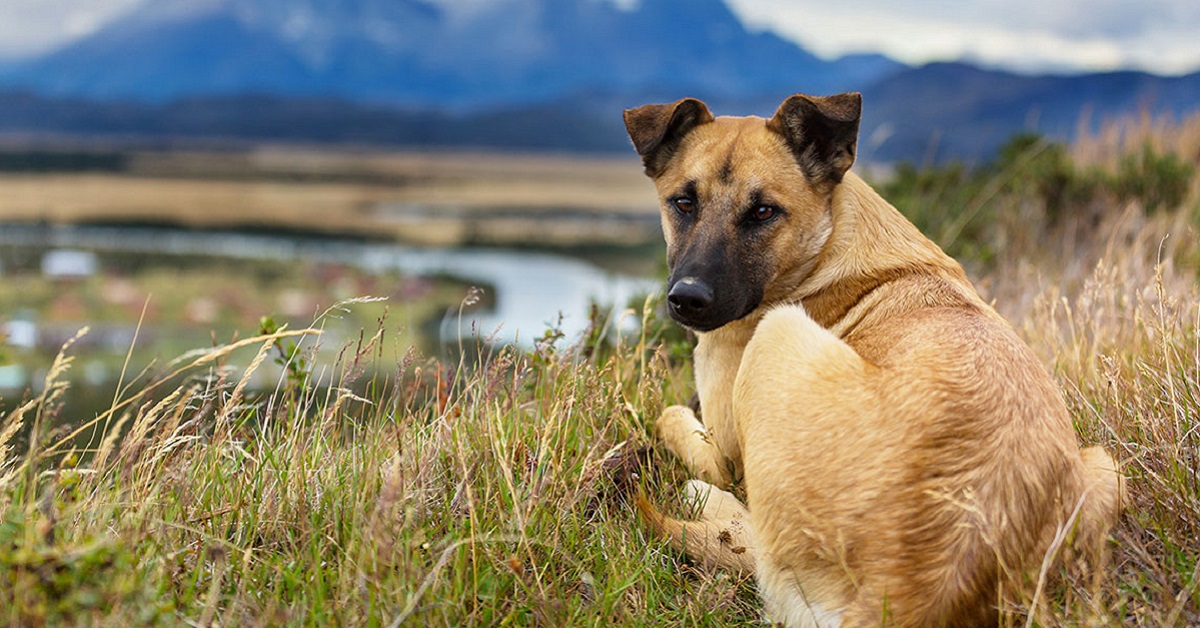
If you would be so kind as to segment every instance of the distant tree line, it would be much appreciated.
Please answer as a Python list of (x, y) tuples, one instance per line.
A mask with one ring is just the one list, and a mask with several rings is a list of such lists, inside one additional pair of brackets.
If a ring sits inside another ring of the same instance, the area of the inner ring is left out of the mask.
[(129, 155), (117, 152), (25, 150), (0, 151), (0, 172), (20, 173), (73, 172), (106, 172), (110, 173), (127, 171), (129, 166)]

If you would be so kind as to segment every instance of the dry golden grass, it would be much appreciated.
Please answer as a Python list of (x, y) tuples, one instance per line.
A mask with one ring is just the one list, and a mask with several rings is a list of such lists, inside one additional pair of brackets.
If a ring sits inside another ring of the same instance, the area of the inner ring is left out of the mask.
[[(412, 154), (361, 153), (269, 148), (242, 153), (134, 153), (127, 174), (0, 175), (0, 222), (43, 221), (54, 223), (105, 222), (167, 223), (199, 228), (279, 228), (315, 232), (367, 235), (423, 244), (456, 244), (479, 241), (503, 244), (571, 245), (589, 241), (602, 244), (640, 244), (657, 237), (656, 208), (650, 186), (633, 159), (458, 153)], [(558, 229), (543, 233), (526, 227), (549, 216), (565, 217)]]
[(1169, 116), (1153, 116), (1146, 110), (1136, 117), (1104, 121), (1096, 131), (1089, 128), (1090, 119), (1081, 118), (1076, 140), (1073, 144), (1072, 155), (1080, 165), (1099, 165), (1111, 169), (1115, 168), (1121, 157), (1147, 144), (1159, 152), (1175, 154), (1194, 162), (1200, 159), (1200, 110), (1179, 120)]

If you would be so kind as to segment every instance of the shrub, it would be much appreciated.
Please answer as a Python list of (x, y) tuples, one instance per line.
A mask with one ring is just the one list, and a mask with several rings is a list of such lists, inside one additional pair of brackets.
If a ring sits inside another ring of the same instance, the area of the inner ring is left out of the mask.
[(973, 169), (959, 162), (919, 170), (910, 164), (899, 164), (892, 178), (879, 186), (881, 193), (922, 230), (956, 258), (988, 268), (999, 248), (1021, 241), (1041, 244), (1060, 227), (1093, 230), (1106, 214), (1119, 214), (1128, 203), (1137, 203), (1146, 214), (1179, 208), (1187, 204), (1195, 167), (1174, 153), (1156, 151), (1149, 142), (1122, 156), (1114, 173), (1096, 165), (1078, 166), (1065, 145), (1034, 134), (1018, 134), (1001, 147), (994, 159)]
[(1141, 150), (1122, 156), (1117, 172), (1111, 181), (1112, 188), (1121, 200), (1138, 200), (1147, 212), (1176, 208), (1183, 204), (1189, 191), (1195, 168), (1176, 155), (1159, 153), (1148, 142), (1143, 144)]

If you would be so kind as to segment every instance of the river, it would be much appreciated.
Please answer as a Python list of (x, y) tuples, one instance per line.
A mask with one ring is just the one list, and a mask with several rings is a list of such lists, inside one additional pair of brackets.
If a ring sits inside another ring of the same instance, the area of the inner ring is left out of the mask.
[(495, 342), (528, 346), (562, 315), (560, 329), (569, 341), (587, 328), (591, 303), (613, 308), (614, 321), (622, 319), (621, 311), (633, 298), (659, 289), (658, 281), (603, 268), (583, 259), (555, 253), (525, 250), (476, 248), (422, 248), (396, 244), (301, 236), (196, 231), (166, 228), (134, 227), (21, 225), (0, 227), (0, 246), (36, 247), (46, 250), (77, 250), (159, 256), (199, 255), (251, 261), (258, 260), (320, 262), (352, 266), (373, 273), (396, 271), (419, 276), (441, 275), (491, 288), (494, 307), (465, 315), (460, 323), (456, 312), (445, 317), (441, 326), (441, 342), (454, 341), (460, 328), (465, 335), (473, 330)]

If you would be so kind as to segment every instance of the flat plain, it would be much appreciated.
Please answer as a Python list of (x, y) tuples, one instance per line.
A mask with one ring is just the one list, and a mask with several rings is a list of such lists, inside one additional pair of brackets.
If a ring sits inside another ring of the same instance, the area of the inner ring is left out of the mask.
[[(127, 151), (119, 154), (119, 164), (107, 172), (0, 173), (0, 222), (166, 224), (195, 228), (254, 229), (364, 236), (433, 245), (475, 244), (565, 246), (581, 244), (640, 245), (657, 238), (657, 210), (651, 188), (635, 158), (482, 153), (398, 153), (294, 147), (263, 147), (229, 151)], [(88, 151), (74, 147), (60, 152)]]

